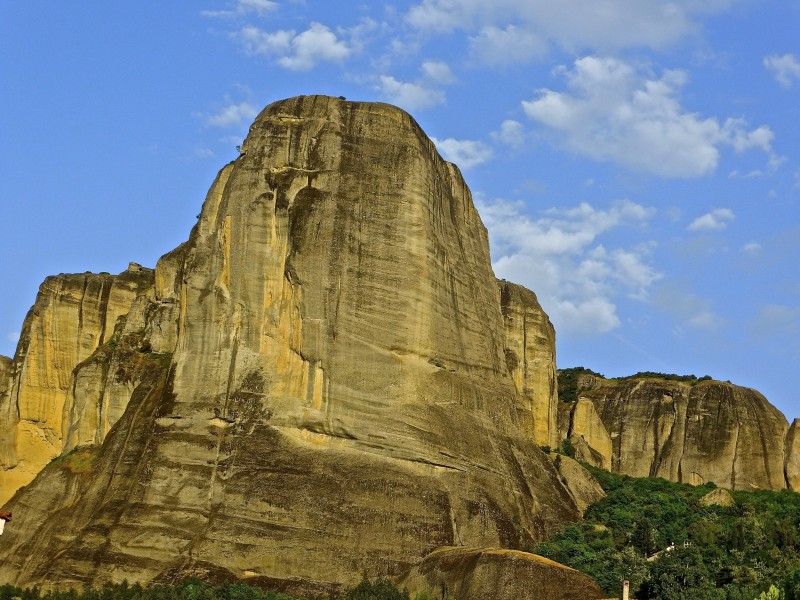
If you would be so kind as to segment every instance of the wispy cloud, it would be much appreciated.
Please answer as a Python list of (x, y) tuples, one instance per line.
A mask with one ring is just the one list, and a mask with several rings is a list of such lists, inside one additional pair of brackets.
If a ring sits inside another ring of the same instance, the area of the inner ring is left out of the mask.
[(548, 47), (547, 41), (539, 35), (528, 30), (514, 25), (509, 25), (502, 29), (494, 26), (482, 27), (478, 34), (470, 38), (470, 51), (473, 57), (485, 64), (491, 66), (506, 66), (517, 63), (526, 63), (535, 58), (541, 58), (547, 53)]
[(444, 103), (445, 95), (443, 91), (432, 86), (425, 82), (406, 82), (398, 80), (391, 76), (379, 76), (377, 88), (383, 96), (391, 102), (408, 110), (423, 109), (429, 108)]
[(440, 140), (432, 136), (433, 141), (446, 160), (456, 164), (463, 170), (467, 170), (491, 160), (493, 156), (492, 148), (479, 141), (469, 140), (459, 140), (451, 138)]
[(513, 120), (504, 120), (501, 124), (498, 130), (491, 133), (492, 139), (499, 143), (509, 146), (516, 149), (520, 148), (524, 145), (525, 139), (525, 130), (523, 125), (517, 121)]
[(230, 9), (224, 10), (205, 10), (200, 12), (203, 16), (215, 18), (229, 18), (253, 14), (263, 16), (274, 11), (278, 7), (278, 3), (271, 0), (237, 0)]
[(682, 321), (677, 331), (681, 331), (683, 327), (708, 331), (715, 331), (724, 325), (725, 320), (714, 311), (712, 302), (693, 293), (688, 282), (681, 279), (673, 279), (654, 289), (651, 295), (652, 305)]
[(764, 58), (763, 63), (766, 68), (773, 73), (775, 78), (782, 87), (789, 88), (796, 81), (800, 81), (800, 62), (793, 55), (787, 53), (782, 56), (772, 55)]
[(695, 219), (686, 229), (690, 231), (720, 231), (726, 229), (729, 224), (735, 219), (735, 215), (732, 210), (725, 208), (719, 208), (711, 211)]
[(528, 117), (549, 129), (557, 143), (569, 150), (597, 161), (613, 161), (625, 167), (667, 178), (692, 178), (708, 174), (717, 168), (721, 146), (729, 146), (740, 152), (754, 147), (771, 153), (772, 132), (766, 125), (748, 131), (746, 122), (740, 119), (728, 119), (721, 123), (715, 118), (702, 118), (683, 109), (677, 96), (687, 80), (685, 73), (677, 70), (665, 71), (659, 79), (639, 73), (632, 65), (616, 59), (588, 56), (575, 61), (572, 70), (559, 69), (566, 78), (568, 91), (564, 93), (542, 88), (534, 99), (521, 103)]
[(335, 32), (321, 23), (313, 22), (305, 31), (298, 33), (294, 30), (265, 31), (252, 25), (245, 26), (232, 35), (242, 46), (246, 53), (255, 56), (265, 56), (274, 57), (278, 65), (289, 70), (298, 71), (308, 71), (321, 62), (342, 63), (351, 56), (354, 50), (354, 45), (343, 39), (339, 38)]
[(240, 126), (253, 120), (258, 113), (258, 108), (254, 105), (246, 101), (234, 102), (227, 97), (225, 99), (226, 104), (213, 113), (197, 113), (197, 116), (201, 118), (206, 124), (214, 127), (225, 128)]
[(762, 245), (756, 242), (748, 242), (742, 246), (741, 251), (751, 255), (760, 253), (763, 249)]
[(446, 98), (445, 93), (442, 88), (455, 82), (456, 78), (447, 63), (443, 61), (426, 60), (420, 67), (420, 77), (413, 81), (401, 81), (390, 75), (382, 75), (377, 78), (376, 88), (387, 100), (408, 110), (419, 110), (431, 108), (444, 103)]
[(526, 215), (521, 204), (500, 200), (482, 201), (478, 198), (479, 210), (488, 229), (494, 257), (493, 267), (498, 276), (521, 283), (534, 290), (559, 331), (581, 334), (595, 334), (607, 332), (620, 326), (616, 303), (619, 296), (640, 300), (646, 298), (652, 285), (662, 276), (649, 262), (654, 245), (647, 241), (623, 247), (607, 247), (599, 241), (601, 237), (620, 227), (643, 227), (654, 215), (656, 211), (626, 200), (618, 201), (606, 209), (597, 209), (586, 202), (567, 210), (550, 209), (536, 219)]
[[(516, 42), (526, 58), (534, 58), (542, 54), (548, 43), (552, 43), (572, 51), (586, 49), (606, 51), (632, 47), (662, 48), (698, 31), (699, 20), (704, 16), (724, 11), (732, 4), (732, 0), (716, 0), (700, 3), (690, 0), (652, 0), (633, 2), (620, 2), (613, 0), (599, 0), (589, 3), (579, 0), (564, 0), (555, 3), (549, 0), (422, 0), (411, 7), (405, 18), (412, 27), (427, 31), (447, 32), (457, 30), (477, 33), (472, 43), (480, 48), (476, 53), (502, 60), (499, 50), (506, 49), (508, 55), (514, 55), (513, 43)], [(503, 62), (515, 60), (513, 56), (507, 56)]]

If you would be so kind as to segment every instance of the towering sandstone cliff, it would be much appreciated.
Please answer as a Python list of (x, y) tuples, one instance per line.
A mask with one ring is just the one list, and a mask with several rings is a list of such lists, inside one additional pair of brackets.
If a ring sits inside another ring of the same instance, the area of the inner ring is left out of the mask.
[[(48, 277), (41, 286), (35, 303), (24, 322), (14, 364), (0, 369), (0, 504), (5, 503), (19, 487), (28, 483), (50, 460), (61, 454), (65, 430), (72, 426), (70, 411), (65, 409), (76, 394), (76, 382), (72, 377), (73, 369), (88, 358), (112, 336), (116, 322), (128, 313), (135, 298), (152, 285), (152, 271), (132, 264), (128, 271), (117, 276), (86, 274)], [(106, 405), (98, 416), (101, 422), (93, 426), (92, 442), (101, 442), (123, 407)]]
[(800, 470), (794, 424), (791, 431), (785, 417), (760, 394), (754, 390), (716, 381), (704, 381), (688, 383), (654, 378), (635, 378), (623, 380), (608, 380), (592, 375), (580, 375), (578, 379), (578, 400), (562, 409), (561, 436), (570, 438), (581, 458), (620, 473), (641, 477), (656, 476), (679, 482), (698, 484), (710, 481), (724, 487), (739, 489), (792, 489), (800, 492)]
[[(28, 320), (13, 364), (0, 363), (10, 374), (0, 404), (7, 434), (2, 439), (4, 490), (27, 483), (6, 506), (15, 513), (0, 546), (0, 582), (54, 584), (154, 579), (195, 572), (217, 579), (240, 578), (294, 591), (319, 591), (358, 581), (363, 576), (399, 576), (439, 546), (517, 548), (580, 516), (575, 501), (538, 445), (556, 439), (553, 330), (532, 293), (492, 277), (486, 233), (457, 167), (441, 160), (433, 145), (407, 113), (385, 105), (348, 102), (325, 97), (300, 97), (272, 104), (254, 122), (239, 158), (219, 172), (188, 242), (160, 259), (154, 273), (142, 270), (117, 276), (64, 276), (46, 281)], [(60, 452), (76, 449), (47, 465), (30, 484), (35, 471)]]

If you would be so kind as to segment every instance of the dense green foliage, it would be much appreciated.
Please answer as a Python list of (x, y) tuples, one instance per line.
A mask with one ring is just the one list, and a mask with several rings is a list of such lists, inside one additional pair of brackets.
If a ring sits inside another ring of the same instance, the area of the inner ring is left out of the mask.
[[(578, 381), (580, 375), (592, 375), (600, 377), (604, 376), (585, 367), (580, 366), (575, 368), (560, 369), (557, 374), (559, 399), (564, 402), (571, 403), (577, 400), (579, 389)], [(711, 381), (712, 377), (708, 375), (698, 377), (694, 375), (683, 375), (646, 371), (641, 371), (633, 375), (609, 378), (614, 381), (622, 381), (638, 379), (655, 379), (681, 382), (693, 385), (705, 381)]]
[(608, 496), (588, 509), (584, 521), (564, 528), (556, 535), (531, 550), (592, 575), (610, 596), (619, 595), (622, 579), (630, 580), (632, 593), (641, 600), (754, 600), (774, 585), (782, 589), (786, 599), (800, 599), (800, 494), (784, 491), (731, 492), (735, 503), (729, 507), (704, 505), (699, 499), (714, 489), (713, 484), (695, 487), (653, 478), (630, 478), (591, 468)]
[(578, 376), (586, 374), (602, 377), (604, 376), (587, 368), (579, 366), (577, 367), (558, 370), (557, 375), (558, 396), (561, 401), (571, 403), (577, 399), (578, 385)]
[[(0, 586), (0, 600), (296, 600), (292, 597), (284, 594), (265, 591), (239, 582), (215, 587), (195, 579), (187, 579), (172, 585), (156, 585), (144, 587), (138, 584), (130, 585), (126, 582), (115, 585), (108, 585), (98, 589), (89, 588), (80, 592), (73, 589), (62, 591), (42, 593), (38, 588), (22, 589), (8, 585)], [(408, 591), (399, 589), (388, 580), (379, 580), (372, 582), (364, 581), (355, 587), (337, 595), (324, 596), (325, 600), (411, 600)], [(416, 596), (413, 600), (433, 600), (430, 596), (424, 593)]]
[(642, 371), (632, 375), (613, 378), (614, 380), (621, 381), (636, 379), (656, 379), (682, 382), (692, 384), (704, 381), (711, 381), (713, 377), (706, 375), (699, 377), (693, 374), (689, 375), (681, 375), (647, 371)]

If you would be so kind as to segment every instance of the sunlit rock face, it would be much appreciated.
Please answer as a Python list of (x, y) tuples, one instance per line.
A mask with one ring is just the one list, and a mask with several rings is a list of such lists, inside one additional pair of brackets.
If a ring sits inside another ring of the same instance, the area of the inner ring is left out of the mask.
[(456, 598), (460, 600), (483, 600), (489, 598), (499, 600), (592, 600), (603, 598), (603, 594), (598, 585), (586, 575), (540, 556), (512, 550), (483, 548), (446, 548), (436, 550), (429, 555), (401, 581), (413, 593), (425, 593), (434, 598)]
[(534, 293), (519, 285), (499, 280), (501, 310), (505, 327), (505, 354), (507, 369), (513, 380), (518, 393), (518, 410), (520, 425), (524, 433), (541, 446), (555, 446), (558, 441), (557, 422), (557, 403), (555, 329), (541, 307)]
[[(29, 483), (47, 463), (62, 452), (65, 430), (71, 426), (69, 410), (65, 410), (68, 397), (75, 392), (72, 371), (112, 337), (117, 320), (128, 313), (135, 297), (152, 286), (152, 271), (133, 265), (119, 276), (90, 274), (62, 275), (47, 278), (40, 288), (34, 305), (25, 319), (14, 362), (6, 367), (5, 383), (0, 385), (0, 505), (6, 502), (20, 487)], [(113, 423), (113, 418), (105, 417), (93, 439), (100, 442)]]
[(785, 451), (786, 455), (786, 466), (785, 468), (788, 488), (800, 493), (800, 419), (795, 419), (792, 424), (786, 437)]
[[(211, 188), (188, 242), (161, 258), (153, 274), (112, 311), (92, 308), (92, 326), (46, 334), (46, 323), (61, 322), (43, 308), (26, 321), (23, 350), (14, 361), (14, 386), (35, 388), (19, 373), (47, 370), (50, 356), (59, 355), (58, 385), (49, 383), (47, 399), (25, 401), (26, 409), (48, 433), (38, 466), (65, 450), (76, 450), (53, 461), (6, 505), (14, 514), (0, 546), (0, 580), (21, 584), (67, 585), (200, 574), (213, 579), (241, 579), (291, 591), (325, 591), (369, 577), (400, 575), (438, 546), (522, 547), (581, 514), (552, 465), (536, 446), (555, 432), (552, 328), (530, 292), (515, 287), (505, 301), (491, 270), (486, 232), (457, 167), (442, 160), (413, 118), (395, 107), (312, 96), (272, 103), (255, 119), (238, 159), (222, 169)], [(103, 277), (97, 291), (68, 302), (101, 306)], [(14, 394), (4, 394), (4, 414), (13, 414)], [(21, 447), (19, 432), (2, 450)], [(69, 278), (58, 286), (79, 289)], [(62, 317), (74, 329), (75, 315)]]
[(694, 384), (656, 379), (606, 380), (592, 376), (579, 391), (579, 403), (592, 403), (594, 411), (572, 410), (569, 418), (561, 421), (572, 431), (597, 429), (593, 412), (598, 416), (611, 440), (610, 449), (603, 435), (588, 435), (585, 439), (593, 452), (609, 461), (612, 471), (638, 477), (656, 476), (679, 482), (694, 484), (713, 482), (720, 486), (735, 489), (785, 489), (787, 485), (786, 473), (790, 470), (792, 443), (785, 443), (789, 426), (784, 416), (757, 391), (717, 381), (705, 381)]

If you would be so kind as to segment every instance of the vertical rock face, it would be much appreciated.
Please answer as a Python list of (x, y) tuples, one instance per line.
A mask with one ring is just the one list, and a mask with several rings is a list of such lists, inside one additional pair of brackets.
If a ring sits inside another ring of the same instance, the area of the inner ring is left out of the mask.
[(576, 451), (576, 457), (598, 467), (610, 470), (613, 451), (612, 440), (593, 403), (589, 400), (580, 398), (572, 405), (570, 413), (569, 427), (565, 437), (571, 440)]
[(786, 457), (786, 464), (785, 468), (787, 485), (793, 491), (800, 492), (800, 419), (795, 419), (791, 425), (786, 437), (785, 451)]
[[(737, 489), (786, 489), (784, 447), (788, 426), (784, 416), (757, 391), (725, 383), (710, 381), (693, 384), (655, 379), (604, 380), (594, 377), (590, 389), (581, 390), (579, 403), (591, 402), (611, 441), (611, 469), (616, 472), (641, 477), (656, 476), (679, 482), (698, 484), (710, 481), (720, 486)], [(573, 410), (569, 431), (594, 426), (591, 414)], [(605, 442), (595, 442), (592, 449), (603, 456), (607, 453)]]
[(518, 406), (520, 426), (538, 445), (554, 447), (558, 444), (557, 423), (558, 398), (556, 382), (555, 331), (549, 319), (542, 309), (534, 293), (521, 286), (504, 281), (497, 281), (500, 289), (501, 307), (506, 334), (505, 353), (507, 368), (515, 384), (521, 402)]
[(74, 390), (73, 369), (88, 358), (102, 345), (111, 338), (117, 319), (127, 314), (135, 297), (152, 284), (152, 271), (133, 265), (120, 276), (85, 274), (48, 277), (41, 286), (35, 303), (25, 320), (13, 365), (11, 381), (5, 394), (0, 397), (0, 505), (9, 499), (18, 488), (30, 482), (45, 464), (62, 452), (63, 432), (70, 424), (64, 421), (66, 400)]
[[(490, 266), (487, 235), (457, 167), (443, 161), (413, 119), (395, 107), (303, 96), (268, 106), (252, 126), (240, 158), (223, 169), (212, 186), (188, 242), (159, 260), (153, 281), (131, 293), (113, 344), (104, 344), (105, 335), (84, 336), (85, 350), (64, 360), (78, 385), (71, 394), (65, 384), (52, 404), (70, 416), (66, 425), (54, 417), (48, 457), (61, 442), (68, 448), (104, 441), (86, 461), (71, 455), (55, 461), (9, 503), (16, 515), (0, 549), (0, 580), (24, 584), (142, 580), (199, 569), (290, 590), (325, 590), (372, 576), (399, 575), (439, 545), (518, 547), (579, 516), (576, 504), (535, 442), (555, 430), (551, 373), (537, 375), (533, 367), (552, 355), (552, 331), (531, 294), (515, 287), (503, 303)], [(520, 361), (510, 370), (505, 349), (511, 348)]]

